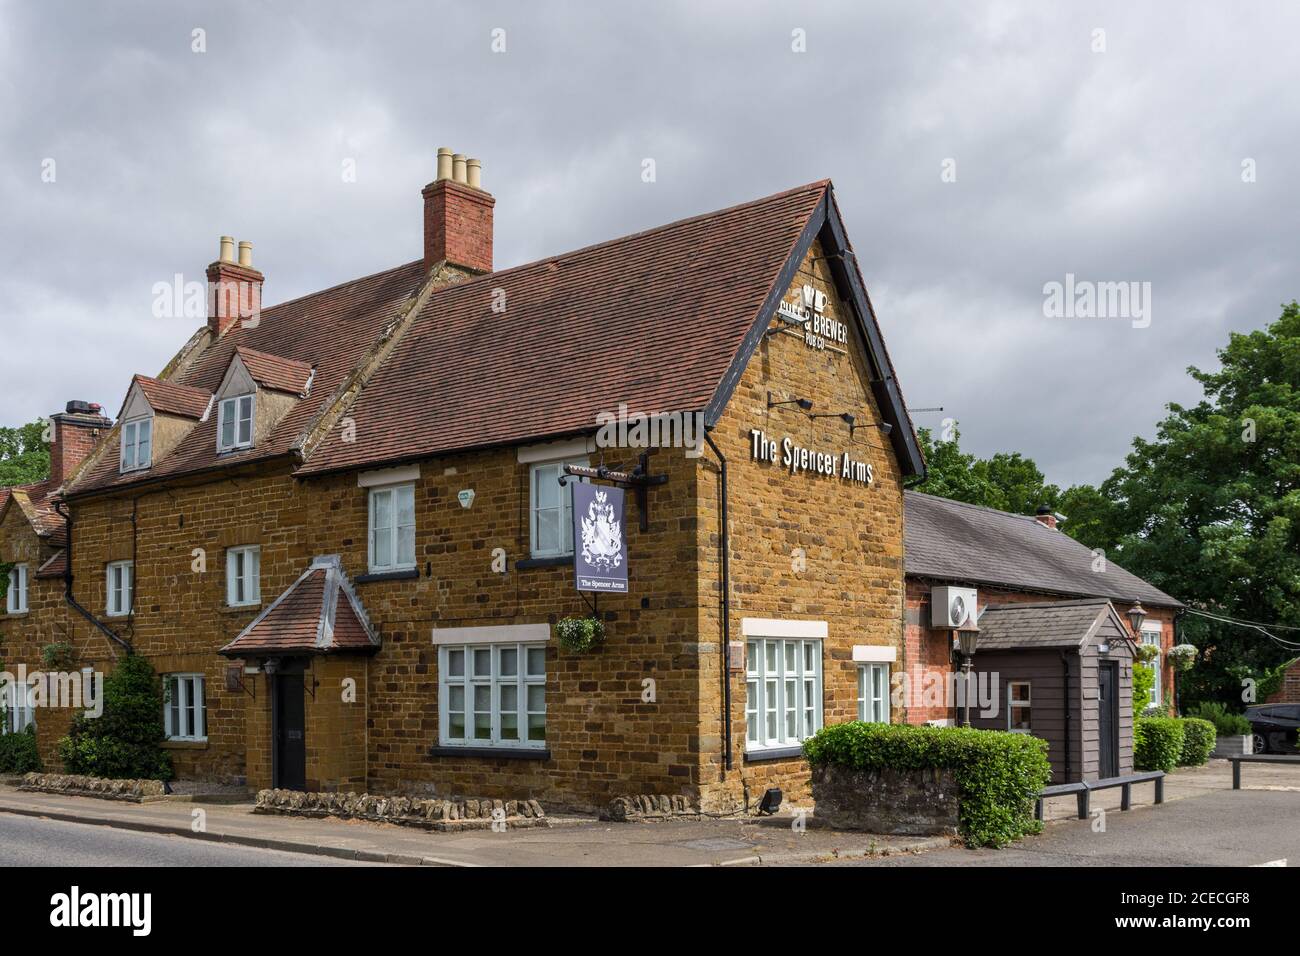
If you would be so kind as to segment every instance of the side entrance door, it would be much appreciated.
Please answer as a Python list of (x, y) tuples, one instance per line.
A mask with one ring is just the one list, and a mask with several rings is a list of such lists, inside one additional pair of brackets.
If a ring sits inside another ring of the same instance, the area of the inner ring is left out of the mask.
[(275, 673), (273, 680), (273, 787), (282, 789), (306, 790), (305, 711), (303, 673)]
[(1119, 776), (1118, 715), (1118, 661), (1100, 662), (1098, 670), (1098, 692), (1099, 776), (1103, 778)]

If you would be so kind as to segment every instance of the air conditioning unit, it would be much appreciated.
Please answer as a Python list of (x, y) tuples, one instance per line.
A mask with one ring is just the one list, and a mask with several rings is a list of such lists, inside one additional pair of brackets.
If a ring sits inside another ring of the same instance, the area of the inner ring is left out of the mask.
[(944, 586), (931, 588), (932, 627), (942, 629), (956, 629), (976, 622), (977, 591), (975, 588)]

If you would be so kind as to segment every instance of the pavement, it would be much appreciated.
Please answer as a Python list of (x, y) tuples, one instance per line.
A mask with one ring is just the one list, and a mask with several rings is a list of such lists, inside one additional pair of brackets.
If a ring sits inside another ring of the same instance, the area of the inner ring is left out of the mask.
[[(1144, 865), (1229, 863), (1233, 865), (1269, 862), (1285, 856), (1299, 866), (1300, 770), (1288, 766), (1253, 765), (1243, 768), (1243, 791), (1232, 792), (1230, 763), (1216, 759), (1204, 767), (1180, 770), (1166, 778), (1165, 807), (1151, 807), (1151, 784), (1134, 787), (1134, 810), (1119, 813), (1119, 789), (1094, 793), (1092, 807), (1106, 812), (1104, 817), (1078, 822), (1073, 797), (1048, 802), (1046, 831), (1001, 851), (969, 851), (942, 837), (902, 837), (829, 830), (815, 823), (800, 829), (789, 812), (767, 818), (681, 820), (649, 823), (606, 823), (590, 817), (552, 817), (551, 828), (447, 833), (359, 821), (308, 819), (252, 813), (251, 804), (129, 803), (86, 797), (23, 792), (0, 784), (0, 820), (8, 822), (13, 815), (161, 835), (173, 839), (298, 854), (335, 860), (414, 865), (471, 866), (663, 866), (796, 865), (846, 861), (895, 865), (1092, 865), (1113, 862)], [(75, 856), (53, 851), (47, 859), (74, 865)], [(1104, 819), (1106, 831), (1095, 834), (1098, 819)], [(1, 846), (20, 852), (7, 840)]]
[(26, 792), (0, 786), (0, 820), (10, 814), (176, 836), (182, 838), (364, 862), (445, 866), (699, 866), (752, 865), (772, 863), (805, 864), (846, 857), (917, 852), (951, 845), (948, 838), (885, 836), (818, 829), (815, 825), (800, 831), (789, 814), (769, 818), (682, 820), (646, 823), (607, 823), (588, 817), (552, 817), (552, 827), (495, 832), (481, 829), (454, 833), (339, 819), (308, 819), (252, 813), (251, 804), (198, 806), (178, 803), (128, 803), (85, 797)]
[[(1127, 812), (1109, 812), (1095, 820), (1049, 824), (1041, 835), (1027, 838), (1003, 850), (942, 849), (912, 857), (849, 861), (847, 865), (953, 867), (1114, 867), (1300, 866), (1300, 792), (1234, 790), (1219, 790), (1156, 807), (1139, 807)], [(1094, 828), (1104, 820), (1104, 829)]]

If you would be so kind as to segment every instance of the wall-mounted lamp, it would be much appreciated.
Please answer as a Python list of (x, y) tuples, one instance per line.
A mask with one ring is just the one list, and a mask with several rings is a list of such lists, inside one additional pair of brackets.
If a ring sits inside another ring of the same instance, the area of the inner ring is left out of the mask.
[(829, 413), (813, 414), (809, 415), (809, 419), (830, 418), (839, 418), (849, 425), (851, 430), (854, 426), (856, 420), (853, 414), (845, 412), (846, 413)]
[(1139, 600), (1136, 600), (1127, 613), (1134, 636), (1140, 639), (1141, 629), (1147, 615)]
[(780, 401), (774, 401), (772, 391), (767, 391), (767, 408), (770, 409), (776, 407), (787, 405), (796, 405), (804, 411), (810, 411), (813, 407), (813, 402), (804, 398), (797, 398)]
[(860, 425), (850, 423), (850, 436), (858, 429), (877, 428), (881, 430), (882, 435), (887, 436), (891, 434), (893, 427), (891, 423), (885, 422), (877, 422)]

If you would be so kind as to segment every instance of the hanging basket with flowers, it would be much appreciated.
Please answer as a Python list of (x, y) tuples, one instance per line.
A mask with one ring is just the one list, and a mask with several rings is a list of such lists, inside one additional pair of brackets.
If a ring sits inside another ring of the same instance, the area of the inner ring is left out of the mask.
[(604, 623), (595, 616), (563, 618), (555, 624), (555, 632), (559, 643), (565, 650), (576, 653), (585, 653), (591, 651), (603, 642), (605, 635)]

